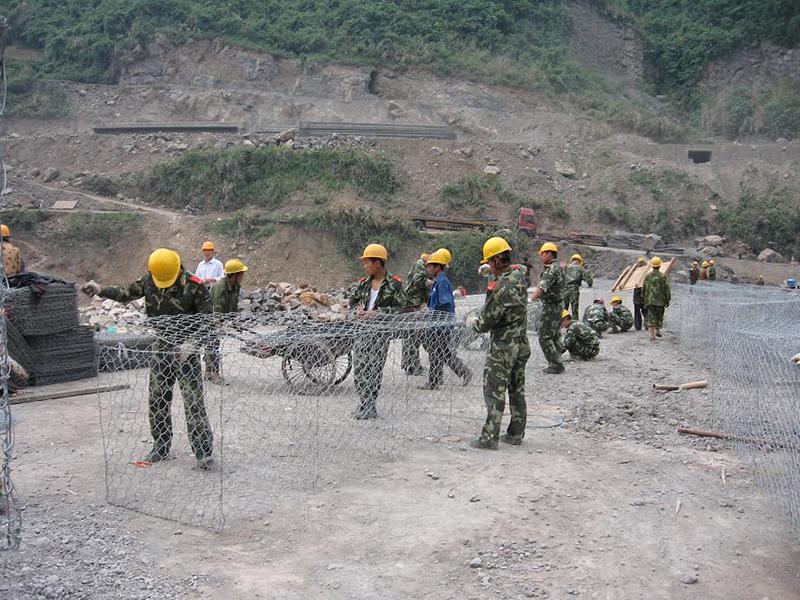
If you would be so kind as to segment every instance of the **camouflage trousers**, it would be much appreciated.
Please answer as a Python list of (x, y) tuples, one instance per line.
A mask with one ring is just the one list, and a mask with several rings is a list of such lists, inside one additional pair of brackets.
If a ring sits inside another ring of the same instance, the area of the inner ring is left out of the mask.
[(560, 304), (544, 304), (541, 315), (541, 319), (538, 332), (539, 343), (543, 354), (547, 361), (549, 366), (558, 367), (563, 367), (561, 356), (562, 352), (560, 330), (560, 314), (562, 309)]
[(178, 363), (175, 352), (166, 351), (156, 353), (150, 370), (149, 383), (149, 418), (151, 434), (155, 448), (165, 454), (169, 452), (173, 436), (171, 409), (174, 387), (177, 381), (183, 398), (185, 415), (191, 446), (196, 458), (211, 456), (213, 447), (213, 435), (204, 402), (201, 359), (199, 354), (192, 355), (182, 364)]
[(421, 331), (415, 331), (407, 338), (403, 339), (402, 345), (401, 364), (401, 368), (408, 373), (419, 373), (424, 369), (420, 359), (420, 348), (425, 333)]
[(600, 345), (592, 346), (576, 344), (572, 347), (568, 348), (571, 357), (582, 360), (590, 360), (596, 357), (599, 353), (600, 349)]
[(383, 372), (388, 352), (390, 340), (388, 336), (379, 334), (371, 336), (360, 336), (355, 342), (353, 349), (353, 370), (354, 384), (360, 400), (359, 411), (371, 411), (376, 409), (376, 400), (381, 389)]
[(564, 293), (564, 308), (569, 310), (573, 318), (578, 318), (579, 313), (580, 289), (579, 287), (571, 286), (567, 286)]
[(654, 327), (659, 329), (663, 327), (663, 323), (665, 308), (664, 306), (647, 305), (646, 310), (647, 327)]
[(511, 419), (507, 429), (507, 435), (512, 438), (522, 439), (525, 434), (527, 411), (525, 396), (525, 367), (531, 353), (527, 337), (516, 342), (497, 342), (493, 340), (485, 364), (483, 378), (483, 386), (484, 398), (487, 410), (487, 417), (480, 436), (483, 442), (496, 442), (499, 438), (502, 418), (504, 413), (506, 392), (508, 396)]

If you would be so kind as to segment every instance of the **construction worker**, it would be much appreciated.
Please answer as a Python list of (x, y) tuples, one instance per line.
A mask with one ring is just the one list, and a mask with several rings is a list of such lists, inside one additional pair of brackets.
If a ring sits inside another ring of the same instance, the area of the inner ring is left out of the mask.
[[(527, 290), (523, 266), (511, 264), (511, 247), (503, 237), (492, 237), (483, 244), (483, 264), (488, 264), (497, 280), (496, 285), (479, 314), (469, 316), (466, 327), (480, 333), (490, 332), (490, 346), (485, 364), (483, 378), (483, 390), (487, 413), (486, 420), (479, 437), (471, 442), (471, 447), (497, 450), (499, 440), (514, 445), (521, 444), (525, 434), (527, 414), (525, 395), (525, 366), (531, 353), (527, 335)], [(505, 435), (499, 435), (505, 404), (506, 391), (509, 399), (511, 419)]]
[(588, 287), (591, 288), (593, 284), (593, 278), (591, 273), (584, 266), (584, 259), (580, 254), (574, 253), (570, 260), (570, 264), (564, 268), (565, 287), (564, 304), (564, 308), (570, 310), (571, 314), (579, 315), (579, 311), (580, 289), (582, 282), (586, 282)]
[(428, 276), (434, 282), (429, 295), (427, 307), (437, 315), (444, 313), (448, 315), (447, 319), (443, 324), (437, 317), (426, 335), (424, 344), (430, 359), (430, 368), (428, 382), (419, 389), (435, 390), (439, 388), (443, 382), (443, 375), (444, 365), (448, 366), (456, 375), (462, 378), (465, 386), (469, 384), (472, 379), (472, 371), (457, 357), (453, 344), (452, 336), (453, 330), (452, 320), (455, 314), (455, 307), (451, 283), (447, 277), (446, 270), (451, 261), (451, 254), (443, 249), (439, 249), (430, 255), (426, 262)]
[(665, 275), (659, 271), (663, 261), (658, 256), (654, 256), (650, 262), (652, 270), (644, 279), (643, 288), (643, 296), (647, 311), (647, 325), (650, 332), (650, 340), (654, 342), (656, 337), (662, 337), (661, 330), (663, 323), (665, 308), (669, 306), (671, 298), (671, 292), (669, 284)]
[(198, 265), (195, 275), (203, 280), (203, 283), (210, 287), (223, 277), (224, 273), (224, 268), (222, 262), (215, 257), (215, 246), (213, 242), (209, 241), (205, 241), (202, 246), (202, 251), (204, 258)]
[(708, 274), (708, 278), (711, 282), (716, 280), (716, 271), (715, 260), (711, 259), (709, 261)]
[(690, 268), (689, 273), (690, 284), (695, 285), (699, 278), (700, 274), (699, 264), (697, 261), (693, 261)]
[(20, 250), (10, 242), (10, 228), (5, 224), (0, 224), (0, 235), (2, 238), (2, 246), (1, 250), (2, 256), (2, 264), (5, 276), (10, 277), (22, 273), (24, 269), (24, 265), (22, 259)]
[[(387, 272), (386, 267), (388, 253), (385, 247), (379, 244), (368, 244), (360, 257), (366, 276), (359, 281), (350, 299), (350, 308), (355, 309), (357, 316), (370, 320), (380, 314), (397, 314), (401, 312), (404, 304), (401, 279)], [(376, 402), (381, 387), (383, 370), (387, 356), (390, 339), (389, 333), (378, 333), (360, 334), (355, 341), (353, 352), (353, 363), (354, 383), (360, 399), (360, 404), (353, 415), (356, 419), (373, 419), (378, 417)]]
[(634, 319), (633, 315), (629, 309), (623, 305), (623, 301), (620, 295), (614, 295), (611, 301), (612, 310), (608, 313), (610, 329), (610, 333), (621, 333), (630, 330), (634, 323)]
[[(430, 254), (424, 252), (414, 264), (408, 274), (403, 286), (404, 307), (402, 312), (411, 312), (425, 309), (427, 305), (430, 283), (425, 265)], [(403, 339), (402, 345), (401, 366), (406, 373), (411, 376), (421, 375), (424, 371), (420, 358), (419, 349), (422, 339), (422, 333), (411, 332), (410, 336)]]
[[(237, 313), (241, 288), (241, 284), (248, 269), (240, 259), (229, 259), (224, 266), (225, 276), (213, 285), (210, 292), (214, 314)], [(215, 335), (211, 341), (209, 351), (206, 355), (206, 378), (215, 383), (221, 382), (220, 363), (220, 340)]]
[(708, 279), (708, 267), (709, 265), (707, 261), (703, 261), (701, 265), (699, 278), (702, 282)]
[(569, 351), (572, 357), (583, 360), (590, 360), (594, 358), (599, 354), (600, 348), (599, 337), (593, 328), (579, 321), (573, 321), (568, 310), (564, 309), (561, 314), (561, 327), (566, 330), (563, 337), (562, 344), (562, 352)]
[(765, 285), (765, 281), (763, 275), (758, 275), (755, 285), (759, 285), (761, 286)]
[(548, 366), (542, 372), (549, 374), (556, 374), (563, 373), (564, 367), (561, 359), (559, 327), (561, 311), (563, 307), (565, 284), (563, 271), (557, 263), (558, 248), (554, 243), (546, 242), (540, 248), (539, 255), (544, 265), (539, 281), (531, 296), (531, 300), (541, 299), (543, 305), (538, 333), (540, 346), (544, 355), (548, 362)]
[(610, 324), (609, 314), (602, 298), (596, 298), (591, 305), (586, 308), (583, 317), (583, 322), (593, 329), (597, 334), (599, 338), (602, 338), (602, 333), (608, 329)]
[[(641, 286), (636, 286), (633, 291), (634, 319), (634, 326), (637, 331), (641, 330), (647, 314)], [(640, 256), (637, 260), (636, 264), (637, 268), (645, 267), (647, 264), (645, 257)]]
[[(171, 409), (174, 385), (177, 381), (183, 397), (186, 422), (191, 445), (200, 469), (208, 469), (212, 464), (213, 435), (204, 404), (201, 360), (199, 348), (207, 345), (211, 322), (198, 321), (194, 322), (183, 322), (172, 331), (162, 324), (156, 324), (156, 328), (164, 328), (159, 334), (149, 379), (149, 417), (153, 448), (144, 458), (145, 462), (155, 463), (168, 457), (173, 435)], [(101, 287), (92, 280), (81, 287), (84, 292), (125, 303), (144, 297), (147, 317), (210, 314), (213, 309), (208, 290), (200, 278), (183, 269), (178, 253), (161, 247), (150, 254), (148, 261), (148, 273), (136, 281), (126, 286)]]
[(533, 266), (529, 252), (525, 252), (522, 257), (521, 265), (526, 269), (526, 284), (529, 289), (532, 284)]

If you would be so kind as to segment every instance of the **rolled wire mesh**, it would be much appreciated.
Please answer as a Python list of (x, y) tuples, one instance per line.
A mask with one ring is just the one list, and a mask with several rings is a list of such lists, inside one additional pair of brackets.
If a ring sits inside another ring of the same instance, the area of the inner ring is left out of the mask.
[[(444, 313), (421, 312), (329, 321), (304, 316), (263, 314), (201, 315), (147, 319), (138, 333), (154, 340), (149, 349), (111, 350), (105, 361), (103, 384), (122, 388), (99, 396), (106, 463), (107, 500), (111, 503), (172, 520), (219, 529), (227, 516), (261, 515), (273, 498), (351, 476), (361, 466), (397, 457), (409, 441), (477, 430), (485, 414), (480, 377), (485, 355), (477, 336), (466, 332), (462, 321)], [(168, 458), (156, 462), (146, 461), (148, 451), (170, 440)], [(415, 369), (413, 353), (427, 354), (427, 370)], [(215, 462), (204, 470), (198, 461), (208, 454)], [(171, 403), (166, 389), (175, 390)]]
[(670, 323), (676, 323), (681, 347), (688, 356), (713, 371), (712, 394), (715, 427), (730, 439), (733, 445), (751, 463), (756, 480), (784, 506), (793, 527), (800, 535), (800, 368), (790, 360), (800, 351), (800, 294), (789, 290), (716, 284), (697, 286), (677, 286), (672, 295), (677, 299), (671, 310)]

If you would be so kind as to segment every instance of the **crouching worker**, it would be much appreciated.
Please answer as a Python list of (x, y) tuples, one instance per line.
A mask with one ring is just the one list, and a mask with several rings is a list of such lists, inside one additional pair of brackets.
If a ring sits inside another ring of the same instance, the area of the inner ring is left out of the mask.
[[(360, 258), (366, 276), (360, 280), (350, 300), (350, 308), (355, 310), (357, 316), (363, 319), (371, 319), (382, 313), (387, 314), (399, 314), (403, 309), (403, 298), (400, 278), (388, 273), (386, 269), (388, 253), (385, 247), (379, 244), (368, 244)], [(373, 419), (378, 417), (376, 400), (381, 388), (383, 373), (391, 338), (388, 332), (363, 333), (356, 338), (353, 350), (353, 369), (354, 383), (361, 403), (352, 416), (357, 419)]]
[[(499, 440), (514, 445), (521, 444), (525, 434), (526, 420), (525, 381), (525, 367), (531, 353), (527, 332), (527, 281), (524, 267), (511, 264), (511, 247), (505, 239), (493, 236), (483, 245), (483, 263), (488, 264), (496, 280), (496, 284), (480, 313), (469, 318), (465, 326), (479, 333), (490, 333), (490, 348), (486, 359), (483, 377), (483, 390), (487, 413), (487, 417), (479, 438), (472, 441), (471, 447), (497, 450)], [(506, 434), (501, 438), (499, 434), (505, 406), (506, 391), (509, 399), (511, 418)]]
[(602, 339), (602, 333), (608, 329), (610, 324), (609, 319), (609, 315), (602, 298), (596, 298), (592, 305), (588, 306), (585, 311), (583, 317), (583, 322), (592, 328), (598, 335)]
[(585, 324), (578, 321), (572, 321), (569, 311), (563, 310), (561, 317), (561, 327), (566, 330), (562, 342), (563, 352), (569, 351), (571, 357), (582, 360), (590, 360), (594, 358), (599, 354), (600, 346), (599, 338), (595, 330)]
[(610, 329), (610, 333), (621, 333), (630, 330), (634, 324), (634, 318), (632, 313), (627, 307), (623, 306), (623, 301), (621, 297), (617, 295), (612, 297), (611, 303), (612, 309), (608, 314)]
[[(178, 382), (183, 398), (186, 422), (191, 445), (199, 468), (205, 470), (212, 465), (213, 437), (204, 402), (200, 348), (207, 344), (211, 319), (184, 323), (178, 332), (162, 332), (159, 336), (149, 377), (149, 418), (153, 448), (142, 460), (153, 463), (166, 459), (170, 452), (173, 433), (171, 410), (174, 384)], [(203, 314), (213, 312), (208, 290), (201, 279), (185, 270), (177, 253), (161, 247), (150, 254), (148, 261), (148, 273), (128, 286), (101, 287), (92, 280), (81, 287), (83, 292), (125, 303), (144, 297), (146, 315), (150, 317)]]

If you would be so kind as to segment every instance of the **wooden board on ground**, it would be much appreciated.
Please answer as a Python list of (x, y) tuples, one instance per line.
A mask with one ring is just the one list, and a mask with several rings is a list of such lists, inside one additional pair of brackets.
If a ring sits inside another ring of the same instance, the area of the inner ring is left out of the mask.
[[(645, 276), (653, 269), (648, 263), (643, 265), (634, 264), (625, 268), (612, 287), (612, 291), (629, 291), (642, 286)], [(673, 258), (661, 264), (660, 271), (667, 277), (675, 264), (677, 259)]]
[[(128, 384), (119, 384), (115, 385), (97, 385), (76, 389), (43, 391), (38, 393), (23, 393), (10, 396), (9, 400), (11, 405), (14, 405), (56, 399), (65, 398), (116, 391), (126, 389), (130, 387)], [(57, 386), (43, 386), (55, 388)]]
[(78, 201), (76, 200), (56, 200), (53, 205), (52, 208), (56, 210), (71, 210), (76, 208)]

